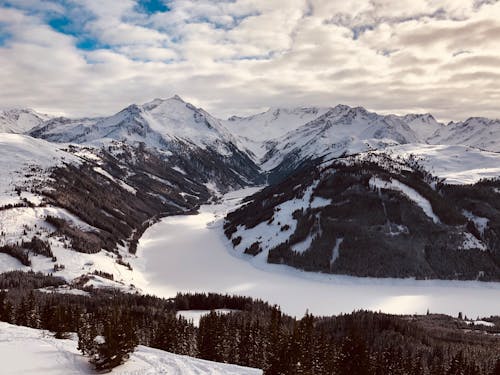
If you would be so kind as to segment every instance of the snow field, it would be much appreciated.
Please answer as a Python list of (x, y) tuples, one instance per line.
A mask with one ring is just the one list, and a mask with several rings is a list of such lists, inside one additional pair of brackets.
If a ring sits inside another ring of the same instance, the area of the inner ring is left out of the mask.
[[(68, 375), (95, 374), (88, 361), (77, 349), (77, 341), (75, 335), (70, 339), (57, 340), (50, 332), (12, 325), (0, 321), (0, 355), (2, 359), (1, 370), (2, 374), (15, 375), (37, 374), (52, 375)], [(253, 375), (263, 374), (261, 370), (207, 361), (186, 356), (182, 356), (143, 346), (138, 346), (128, 361), (112, 370), (112, 374), (123, 375), (131, 375), (135, 374), (148, 375), (157, 375), (161, 374), (176, 375)]]

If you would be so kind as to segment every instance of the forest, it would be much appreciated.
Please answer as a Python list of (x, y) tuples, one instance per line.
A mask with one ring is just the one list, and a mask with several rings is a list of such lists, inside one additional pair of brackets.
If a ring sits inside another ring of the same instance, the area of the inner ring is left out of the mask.
[[(500, 375), (500, 316), (486, 319), (495, 326), (471, 325), (461, 313), (458, 318), (429, 313), (425, 315), (399, 316), (367, 311), (360, 311), (329, 317), (316, 317), (308, 313), (299, 319), (284, 314), (279, 307), (246, 297), (212, 294), (180, 294), (169, 300), (147, 295), (129, 294), (113, 290), (86, 288), (86, 293), (76, 294), (48, 293), (46, 288), (59, 287), (66, 283), (61, 278), (30, 272), (15, 271), (0, 274), (0, 320), (14, 324), (53, 331), (55, 337), (64, 338), (71, 332), (77, 332), (81, 351), (98, 370), (108, 370), (126, 360), (128, 354), (139, 344), (210, 360), (260, 368), (267, 374), (377, 374)], [(224, 314), (213, 312), (201, 318), (198, 328), (175, 313), (180, 310), (197, 309), (211, 310), (220, 308), (231, 309), (232, 313)]]

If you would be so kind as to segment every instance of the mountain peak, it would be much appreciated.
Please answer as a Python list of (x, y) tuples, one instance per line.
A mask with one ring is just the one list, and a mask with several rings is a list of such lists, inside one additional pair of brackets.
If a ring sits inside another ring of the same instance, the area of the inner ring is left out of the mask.
[(24, 133), (39, 125), (45, 121), (49, 120), (51, 116), (41, 113), (29, 108), (7, 108), (9, 109), (0, 110), (0, 132), (15, 133)]
[(169, 99), (176, 100), (183, 102), (186, 102), (178, 95), (176, 94), (174, 95)]

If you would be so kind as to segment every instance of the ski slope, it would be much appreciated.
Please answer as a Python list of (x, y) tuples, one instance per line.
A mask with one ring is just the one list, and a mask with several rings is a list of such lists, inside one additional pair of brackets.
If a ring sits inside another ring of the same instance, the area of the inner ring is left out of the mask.
[[(0, 321), (0, 343), (1, 373), (7, 375), (24, 375), (28, 374), (63, 375), (96, 374), (88, 363), (87, 358), (83, 357), (77, 349), (77, 342), (76, 338), (61, 340), (55, 339), (50, 332), (12, 325)], [(253, 375), (262, 374), (261, 370), (207, 361), (185, 356), (178, 355), (139, 345), (126, 363), (113, 369), (112, 373), (119, 375), (130, 375), (134, 374), (149, 375), (169, 374), (174, 375)]]
[(262, 299), (272, 304), (279, 304), (285, 313), (301, 317), (307, 310), (316, 315), (328, 315), (351, 312), (359, 308), (398, 314), (425, 314), (428, 309), (432, 312), (449, 314), (455, 316), (460, 311), (470, 317), (497, 315), (500, 310), (500, 283), (469, 281), (361, 278), (347, 276), (305, 272), (284, 265), (268, 264), (264, 258), (245, 255), (234, 250), (223, 234), (222, 223), (224, 215), (239, 204), (241, 198), (251, 193), (251, 188), (227, 194), (221, 203), (203, 206), (197, 215), (167, 217), (147, 230), (139, 242), (137, 259), (133, 261), (134, 270), (140, 271), (145, 280), (144, 291), (165, 297), (172, 297), (178, 292), (213, 292), (243, 295)]

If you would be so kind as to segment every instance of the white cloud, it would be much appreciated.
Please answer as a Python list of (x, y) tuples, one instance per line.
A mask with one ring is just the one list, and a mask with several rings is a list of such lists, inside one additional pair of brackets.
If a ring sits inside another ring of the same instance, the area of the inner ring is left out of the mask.
[[(444, 119), (459, 119), (472, 115), (500, 117), (496, 99), (500, 96), (500, 38), (500, 4), (496, 2), (480, 4), (472, 0), (420, 0), (395, 2), (386, 0), (358, 0), (346, 2), (322, 0), (239, 0), (233, 1), (171, 0), (168, 12), (148, 14), (140, 10), (133, 0), (72, 0), (64, 10), (60, 4), (47, 1), (22, 0), (18, 8), (0, 8), (0, 35), (7, 35), (0, 49), (1, 83), (0, 106), (20, 105), (77, 116), (110, 114), (133, 102), (144, 102), (156, 97), (166, 97), (177, 93), (219, 116), (248, 113), (268, 106), (301, 104), (334, 105), (340, 102), (386, 112), (426, 111)], [(79, 29), (75, 36), (63, 34), (52, 29), (46, 22), (51, 14), (65, 15), (73, 19)], [(78, 49), (79, 33), (95, 39), (97, 44), (109, 48), (90, 51)]]

